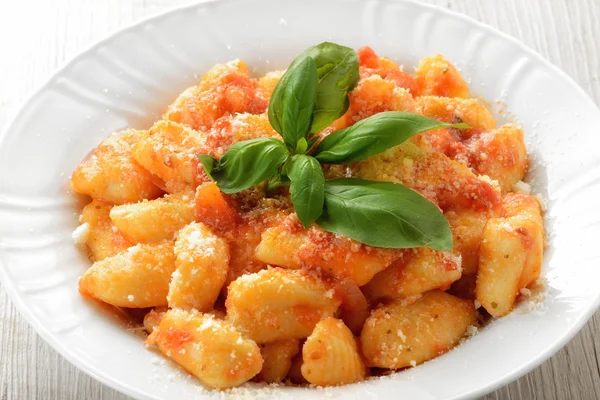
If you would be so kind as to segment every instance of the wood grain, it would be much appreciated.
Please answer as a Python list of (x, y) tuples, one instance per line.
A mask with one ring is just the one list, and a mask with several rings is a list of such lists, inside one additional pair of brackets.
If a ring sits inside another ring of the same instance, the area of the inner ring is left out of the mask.
[[(19, 107), (32, 92), (43, 83), (54, 70), (81, 51), (120, 27), (188, 1), (176, 0), (22, 0), (3, 3), (0, 20), (0, 130), (4, 129)], [(596, 102), (600, 104), (600, 60), (596, 38), (600, 37), (600, 3), (596, 0), (425, 0), (468, 15), (514, 36), (536, 50), (575, 79)], [(126, 397), (92, 379), (72, 366), (37, 336), (18, 313), (4, 292), (0, 290), (0, 399), (81, 399), (122, 400)], [(485, 399), (537, 399), (552, 400), (575, 399), (600, 399), (600, 312), (594, 317), (567, 346), (533, 372), (485, 397)]]

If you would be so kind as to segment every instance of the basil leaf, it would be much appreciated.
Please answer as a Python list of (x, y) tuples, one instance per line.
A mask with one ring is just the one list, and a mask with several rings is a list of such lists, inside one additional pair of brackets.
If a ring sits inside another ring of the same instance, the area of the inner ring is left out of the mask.
[(295, 150), (297, 154), (305, 154), (308, 149), (308, 142), (305, 138), (301, 138), (297, 143), (296, 148)]
[(214, 181), (214, 180), (211, 174), (217, 161), (215, 158), (209, 155), (197, 155), (197, 157), (201, 162), (207, 175), (210, 179)]
[(325, 181), (325, 200), (323, 212), (317, 221), (318, 225), (328, 231), (345, 236), (371, 246), (391, 248), (410, 248), (427, 246), (435, 250), (445, 251), (453, 249), (452, 236), (448, 222), (437, 206), (405, 186), (388, 182), (379, 182), (357, 179), (348, 179), (343, 178)]
[(317, 96), (317, 69), (314, 60), (310, 57), (306, 57), (287, 72), (288, 76), (284, 86), (282, 87), (283, 93), (281, 99), (281, 106), (283, 110), (281, 114), (281, 121), (282, 135), (286, 144), (293, 149), (297, 148), (297, 143), (302, 139), (306, 139), (310, 130), (313, 119), (313, 113)]
[[(281, 141), (271, 138), (260, 138), (234, 143), (212, 168), (210, 174), (222, 192), (229, 194), (236, 193), (249, 188), (271, 177), (276, 174), (280, 166), (285, 162), (289, 155), (287, 148)], [(201, 160), (204, 164), (202, 157)]]
[(287, 173), (291, 181), (290, 192), (292, 201), (299, 219), (303, 226), (307, 228), (321, 215), (323, 207), (325, 191), (325, 180), (321, 166), (315, 158), (305, 155), (294, 155)]
[[(299, 132), (304, 132), (306, 120), (304, 111), (308, 110), (310, 105), (311, 91), (314, 87), (312, 75), (309, 58), (314, 61), (317, 72), (317, 91), (313, 110), (309, 111), (311, 115), (310, 133), (318, 133), (344, 114), (349, 106), (348, 93), (354, 88), (359, 78), (359, 62), (358, 55), (353, 49), (329, 42), (325, 42), (304, 50), (293, 62), (281, 78), (274, 90), (271, 97), (268, 110), (269, 121), (274, 129), (282, 135), (289, 147), (293, 146), (300, 137)], [(290, 122), (290, 127), (284, 123), (284, 115), (288, 112), (287, 108), (291, 103), (292, 107), (290, 114), (301, 114), (302, 118), (295, 122), (294, 118), (287, 118)], [(296, 100), (300, 106), (293, 105)], [(294, 135), (297, 140), (291, 140)]]
[(306, 50), (301, 54), (311, 56), (315, 61), (319, 79), (314, 117), (310, 133), (317, 133), (324, 129), (346, 112), (349, 106), (348, 94), (355, 86), (359, 78), (359, 62), (358, 55), (353, 49), (330, 42), (325, 42)]
[(286, 84), (287, 79), (286, 75), (287, 71), (282, 76), (273, 91), (269, 102), (268, 109), (268, 119), (270, 124), (276, 132), (277, 131), (281, 136), (283, 131), (281, 123), (282, 105), (283, 88)]
[(273, 92), (269, 103), (268, 114), (269, 121), (273, 128), (283, 137), (286, 144), (293, 149), (301, 138), (307, 138), (313, 118), (313, 113), (316, 101), (318, 77), (315, 61), (310, 57), (301, 55), (297, 57), (280, 79)]
[(357, 54), (353, 49), (330, 42), (325, 42), (307, 49), (291, 64), (294, 65), (300, 57), (309, 56), (314, 59), (318, 73), (318, 84), (316, 104), (314, 112), (314, 117), (310, 133), (318, 133), (344, 114), (349, 106), (348, 94), (355, 86), (359, 78), (359, 59)]
[(442, 128), (470, 128), (465, 123), (449, 124), (416, 114), (407, 112), (388, 111), (379, 113), (362, 120), (347, 128), (333, 132), (320, 143), (313, 154), (321, 163), (332, 164), (348, 163), (365, 159), (402, 143), (412, 136), (430, 130)]

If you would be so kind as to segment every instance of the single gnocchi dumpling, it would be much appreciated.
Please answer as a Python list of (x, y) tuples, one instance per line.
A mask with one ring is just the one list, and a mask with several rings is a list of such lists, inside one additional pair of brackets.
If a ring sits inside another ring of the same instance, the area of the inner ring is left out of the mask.
[(477, 324), (477, 314), (472, 301), (460, 299), (444, 292), (438, 291), (430, 291), (418, 300), (411, 304), (407, 304), (402, 300), (396, 300), (373, 311), (371, 315), (367, 320), (360, 337), (363, 353), (370, 366), (395, 369), (417, 365), (440, 355), (452, 349), (466, 333), (469, 327)]
[(368, 299), (372, 302), (381, 299), (387, 299), (408, 298), (420, 295), (433, 289), (440, 289), (445, 290), (462, 276), (461, 257), (449, 252), (442, 252), (433, 250), (426, 247), (422, 247), (414, 249), (407, 250), (402, 258), (395, 262), (391, 266), (377, 274), (368, 284), (363, 287), (363, 291)]
[(484, 132), (475, 136), (466, 143), (468, 150), (471, 155), (471, 165), (479, 174), (488, 176), (492, 179), (497, 180), (504, 192), (510, 191), (513, 185), (522, 180), (527, 172), (529, 164), (528, 156), (524, 140), (523, 130), (515, 125), (509, 124), (488, 132)]
[(418, 87), (413, 77), (403, 71), (402, 67), (387, 57), (379, 56), (374, 52), (372, 48), (366, 46), (361, 48), (357, 52), (359, 57), (360, 67), (359, 65), (360, 76), (363, 80), (372, 75), (377, 75), (386, 80), (394, 82), (397, 86), (408, 90), (413, 97), (418, 96)]
[(267, 229), (262, 235), (262, 239), (255, 252), (257, 259), (265, 263), (292, 269), (297, 269), (303, 267), (314, 267), (340, 278), (348, 278), (356, 282), (360, 286), (366, 284), (375, 274), (389, 266), (399, 255), (398, 251), (390, 249), (375, 248), (355, 242), (347, 238), (328, 233), (314, 226), (307, 230), (302, 227), (294, 214), (277, 226)]
[(456, 68), (444, 57), (440, 54), (436, 54), (422, 59), (419, 64), (415, 73), (415, 77), (419, 90), (420, 96), (430, 95), (448, 97), (459, 97), (466, 98), (470, 97), (470, 93), (468, 85)]
[(469, 99), (435, 96), (423, 96), (416, 99), (416, 113), (448, 123), (456, 123), (463, 122), (469, 125), (471, 129), (441, 129), (424, 132), (409, 139), (413, 143), (426, 152), (440, 152), (450, 156), (454, 159), (468, 163), (470, 159), (462, 154), (464, 146), (461, 141), (469, 138), (482, 130), (486, 131), (496, 129), (496, 122), (494, 118), (484, 105), (478, 99)]
[(157, 197), (162, 193), (161, 189), (154, 184), (151, 174), (136, 162), (132, 156), (132, 148), (146, 132), (129, 129), (124, 131), (114, 133), (98, 146), (89, 157), (84, 160), (73, 173), (71, 179), (71, 186), (74, 191), (113, 204), (124, 204)]
[(401, 111), (414, 112), (415, 108), (415, 102), (409, 90), (398, 86), (392, 81), (384, 79), (378, 75), (372, 75), (360, 81), (356, 87), (349, 95), (350, 103), (349, 111), (345, 115), (345, 126), (349, 126), (360, 120), (364, 119), (380, 112), (387, 111)]
[(268, 100), (255, 94), (257, 82), (249, 77), (246, 64), (239, 60), (234, 60), (224, 64), (218, 64), (211, 68), (202, 78), (198, 85), (189, 88), (180, 95), (168, 108), (163, 116), (164, 119), (180, 123), (197, 130), (206, 130), (212, 127), (216, 120), (227, 114), (244, 113), (242, 112), (260, 113), (264, 112), (268, 104)]
[(140, 202), (113, 207), (110, 212), (110, 218), (118, 229), (133, 243), (144, 243), (155, 242), (167, 239), (172, 239), (175, 233), (195, 219), (195, 209), (194, 192), (188, 191), (168, 195), (152, 200), (144, 200)]
[(170, 308), (195, 309), (202, 311), (211, 311), (216, 300), (227, 277), (229, 258), (229, 249), (225, 241), (215, 235), (204, 225), (200, 223), (191, 223), (179, 231), (174, 247), (176, 268), (169, 286), (168, 303)]
[(273, 128), (270, 124), (266, 113), (261, 114), (239, 113), (238, 114), (225, 116), (216, 121), (212, 128), (207, 134), (208, 141), (215, 149), (215, 153), (220, 156), (233, 144), (242, 141), (260, 138), (274, 138), (280, 140), (281, 136)]
[(234, 229), (239, 219), (237, 212), (231, 203), (231, 197), (221, 192), (215, 182), (206, 182), (197, 187), (195, 195), (195, 208), (196, 220), (205, 224), (220, 233), (229, 231)]
[(483, 239), (483, 234), (484, 228), (488, 220), (492, 217), (498, 216), (501, 212), (501, 207), (488, 210), (458, 209), (446, 211), (445, 215), (450, 225), (453, 236), (453, 252), (461, 256), (462, 262), (461, 264), (463, 275), (476, 274), (479, 263), (479, 255), (480, 245)]
[(512, 308), (515, 300), (520, 290), (535, 282), (540, 276), (544, 242), (544, 233), (540, 206), (538, 200), (534, 196), (518, 193), (508, 193), (503, 200), (504, 210), (503, 217), (490, 219), (485, 226), (480, 252), (479, 265), (476, 287), (476, 298), (492, 316), (499, 317), (506, 315)]
[(208, 153), (205, 136), (189, 127), (171, 121), (159, 120), (140, 139), (133, 149), (133, 156), (136, 162), (161, 180), (165, 190), (170, 193), (181, 191), (187, 188), (192, 188), (205, 179), (201, 174), (202, 168), (196, 155)]
[(257, 273), (243, 275), (230, 284), (226, 298), (227, 319), (241, 332), (258, 343), (266, 343), (279, 340), (290, 339), (300, 339), (308, 337), (317, 323), (321, 320), (333, 315), (341, 303), (337, 297), (333, 288), (318, 277), (316, 273), (305, 270), (288, 270), (280, 268), (271, 268)]
[(355, 338), (352, 333), (341, 320), (331, 317), (319, 322), (304, 344), (302, 351), (303, 361), (301, 368), (302, 375), (310, 383), (320, 386), (333, 386), (357, 382), (365, 379), (366, 370), (360, 355)]
[(421, 96), (416, 99), (415, 108), (417, 114), (452, 124), (463, 122), (469, 125), (470, 129), (437, 129), (421, 133), (410, 138), (409, 141), (425, 152), (433, 153), (437, 152), (445, 154), (453, 159), (464, 163), (470, 166), (472, 155), (468, 153), (466, 145), (462, 142), (484, 131), (496, 129), (496, 120), (484, 105), (477, 99), (454, 97), (430, 96)]
[(79, 280), (79, 289), (81, 293), (115, 306), (133, 308), (143, 308), (167, 305), (167, 297), (171, 276), (175, 269), (174, 259), (173, 244), (169, 242), (162, 242), (153, 244), (139, 244), (130, 248), (126, 251), (94, 263)]
[(416, 112), (424, 116), (442, 121), (448, 123), (455, 123), (464, 122), (473, 129), (484, 130), (491, 130), (496, 128), (496, 121), (488, 109), (478, 99), (468, 98), (433, 96), (421, 96), (416, 99)]
[(296, 339), (288, 339), (267, 343), (261, 345), (261, 353), (263, 360), (263, 366), (261, 371), (257, 376), (258, 381), (269, 383), (281, 382), (285, 378), (289, 371), (292, 364), (292, 360), (296, 354), (300, 353), (300, 342)]
[(113, 256), (127, 250), (133, 243), (126, 239), (116, 226), (112, 222), (109, 215), (110, 211), (113, 207), (112, 205), (99, 200), (95, 200), (85, 206), (80, 217), (80, 222), (87, 225), (87, 233), (84, 239), (86, 244), (91, 261), (99, 261), (107, 257)]
[(297, 269), (302, 266), (302, 261), (298, 255), (298, 251), (308, 240), (308, 236), (306, 232), (290, 232), (282, 226), (276, 226), (266, 230), (262, 235), (260, 243), (256, 248), (256, 256), (261, 262), (286, 268)]
[(147, 345), (156, 344), (162, 353), (179, 364), (207, 385), (214, 388), (223, 389), (233, 387), (249, 380), (260, 372), (263, 363), (259, 348), (255, 342), (246, 338), (231, 325), (209, 314), (203, 314), (196, 311), (187, 311), (179, 309), (171, 309), (162, 318), (159, 325), (147, 339)]

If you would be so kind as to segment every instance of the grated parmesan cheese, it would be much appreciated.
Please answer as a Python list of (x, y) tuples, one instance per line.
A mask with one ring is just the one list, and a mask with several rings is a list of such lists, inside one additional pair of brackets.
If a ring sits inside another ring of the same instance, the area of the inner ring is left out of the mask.
[(528, 183), (521, 181), (517, 181), (519, 182), (514, 183), (511, 189), (515, 192), (523, 193), (527, 194), (531, 194), (531, 187)]
[(76, 245), (84, 245), (88, 240), (90, 233), (90, 227), (88, 223), (84, 223), (76, 228), (72, 235), (73, 240)]
[(530, 289), (526, 288), (521, 288), (520, 290), (520, 294), (527, 297), (531, 296), (532, 293)]

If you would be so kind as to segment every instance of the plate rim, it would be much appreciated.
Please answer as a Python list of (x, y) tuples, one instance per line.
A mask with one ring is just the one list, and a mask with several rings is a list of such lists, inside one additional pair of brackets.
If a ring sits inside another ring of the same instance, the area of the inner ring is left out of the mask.
[[(221, 3), (239, 0), (197, 0), (190, 3), (173, 7), (149, 15), (118, 28), (99, 40), (94, 41), (63, 62), (50, 74), (46, 80), (21, 103), (0, 134), (0, 146), (30, 103), (43, 92), (64, 72), (76, 65), (78, 61), (115, 38), (150, 22), (211, 3)], [(128, 384), (119, 380), (115, 380), (94, 366), (86, 362), (76, 353), (69, 352), (43, 324), (39, 323), (22, 300), (7, 274), (4, 266), (0, 260), (0, 282), (3, 289), (20, 314), (37, 334), (68, 362), (82, 372), (103, 384), (121, 393), (138, 399), (142, 394)], [(513, 36), (465, 14), (444, 7), (415, 0), (374, 0), (380, 3), (404, 3), (419, 8), (432, 11), (479, 28), (487, 34), (492, 35), (524, 52), (528, 56), (542, 64), (560, 77), (591, 106), (600, 114), (600, 107), (584, 89), (569, 75), (535, 50)], [(511, 372), (477, 388), (471, 390), (451, 399), (480, 397), (513, 382), (527, 373), (532, 371), (562, 349), (584, 326), (600, 307), (600, 291), (579, 315), (562, 336), (536, 358), (520, 366)], [(152, 395), (148, 396), (143, 398), (159, 400), (161, 398)], [(348, 2), (356, 2), (356, 0), (340, 0)]]

